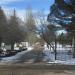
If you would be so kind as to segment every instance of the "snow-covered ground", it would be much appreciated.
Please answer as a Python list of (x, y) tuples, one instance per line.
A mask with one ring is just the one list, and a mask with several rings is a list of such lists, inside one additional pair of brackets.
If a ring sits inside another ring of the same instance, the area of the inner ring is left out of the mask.
[(33, 47), (29, 47), (28, 46), (27, 51), (23, 51), (18, 53), (14, 56), (2, 58), (1, 62), (7, 62), (8, 63), (9, 62), (14, 63), (12, 62), (17, 62), (21, 60), (21, 57), (25, 56), (25, 54), (33, 49)]
[[(49, 50), (45, 45), (45, 49), (43, 51), (44, 55), (45, 53), (44, 60), (45, 61), (47, 61), (47, 63), (52, 64), (54, 63), (59, 64), (63, 64), (68, 65), (66, 64), (71, 65), (75, 65), (75, 57), (74, 59), (72, 53), (68, 53), (70, 52), (68, 51), (73, 49), (68, 45), (64, 47), (61, 46), (63, 45), (60, 45), (60, 49), (58, 49), (59, 47), (57, 48), (57, 54), (56, 56), (57, 60), (55, 60), (55, 52), (54, 54), (53, 50)], [(57, 45), (59, 46), (59, 44)]]
[[(66, 64), (71, 65), (75, 65), (75, 60), (73, 57), (72, 59), (72, 54), (68, 54), (68, 49), (67, 51), (64, 47), (63, 49), (65, 50), (59, 50), (61, 51), (57, 50), (57, 60), (55, 60), (55, 55), (53, 51), (52, 50), (50, 51), (46, 46), (43, 51), (43, 55), (44, 53), (43, 57), (43, 61), (44, 61), (50, 64), (56, 63), (57, 64), (63, 64), (68, 65)], [(8, 63), (9, 62), (14, 63), (12, 62), (17, 62), (21, 61), (25, 62), (25, 60), (30, 59), (27, 61), (34, 62), (36, 54), (35, 56), (34, 54), (30, 52), (33, 48), (34, 47), (28, 47), (28, 50), (27, 51), (23, 51), (18, 53), (14, 56), (4, 58), (0, 61), (3, 63), (4, 62)]]
[(71, 65), (75, 65), (75, 59), (71, 56), (73, 55), (70, 55), (66, 52), (58, 52), (57, 55), (57, 60), (55, 60), (55, 56), (54, 53), (48, 50), (46, 51), (45, 52), (45, 61), (47, 61), (47, 63), (52, 64), (54, 63), (59, 64)]
[(75, 59), (70, 59), (72, 60), (60, 61), (62, 60), (57, 60), (50, 62), (52, 61), (46, 62), (49, 64), (59, 64), (70, 65), (75, 65)]

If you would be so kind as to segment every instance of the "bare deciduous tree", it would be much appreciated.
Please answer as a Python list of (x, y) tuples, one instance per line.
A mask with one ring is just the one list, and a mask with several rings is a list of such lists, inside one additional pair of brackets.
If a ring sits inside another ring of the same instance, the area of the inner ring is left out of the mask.
[[(40, 32), (39, 30), (40, 34), (40, 35), (48, 45), (52, 48), (53, 48), (54, 51), (55, 49), (54, 44), (51, 43), (54, 42), (55, 42), (55, 32), (53, 30), (54, 26), (53, 25), (48, 25), (46, 19), (44, 12), (44, 11), (37, 13), (37, 16), (35, 17), (38, 18), (40, 23), (38, 23), (38, 20), (36, 19), (36, 22), (38, 24), (40, 24)], [(47, 27), (49, 26), (49, 28)]]

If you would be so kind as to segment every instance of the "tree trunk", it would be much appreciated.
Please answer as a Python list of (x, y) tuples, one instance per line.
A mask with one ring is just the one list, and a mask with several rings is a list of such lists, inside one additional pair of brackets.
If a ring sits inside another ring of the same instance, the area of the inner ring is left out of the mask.
[(0, 42), (0, 48), (1, 50), (1, 46), (2, 42)]
[(57, 60), (57, 50), (56, 52), (57, 46), (57, 42), (55, 38), (55, 60)]
[(75, 58), (75, 43), (74, 45), (74, 49), (73, 54), (73, 58)]
[(2, 39), (0, 36), (0, 48), (1, 50)]
[(11, 50), (14, 50), (14, 43), (11, 43)]
[(73, 37), (72, 46), (73, 44), (73, 58), (75, 58), (75, 37)]

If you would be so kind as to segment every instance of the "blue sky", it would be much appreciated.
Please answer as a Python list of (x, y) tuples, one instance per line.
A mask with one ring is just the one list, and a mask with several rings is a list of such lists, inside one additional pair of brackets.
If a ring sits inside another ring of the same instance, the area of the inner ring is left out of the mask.
[(11, 10), (15, 8), (18, 14), (18, 15), (22, 17), (24, 14), (25, 9), (30, 5), (32, 7), (33, 11), (42, 11), (40, 10), (45, 9), (43, 10), (47, 13), (45, 14), (49, 13), (50, 6), (54, 3), (54, 0), (0, 0), (0, 7), (1, 5), (6, 12), (7, 14), (9, 11), (13, 11)]

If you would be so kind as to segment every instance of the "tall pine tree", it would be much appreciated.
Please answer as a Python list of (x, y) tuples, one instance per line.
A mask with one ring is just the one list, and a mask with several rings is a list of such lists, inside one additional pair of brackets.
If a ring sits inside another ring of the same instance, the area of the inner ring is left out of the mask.
[[(46, 19), (50, 22), (54, 22), (60, 25), (64, 28), (65, 28), (67, 32), (68, 32), (70, 36), (68, 37), (73, 36), (71, 37), (75, 39), (75, 1), (73, 0), (55, 0), (55, 2), (50, 8), (51, 11), (49, 15), (48, 14), (48, 19)], [(75, 41), (74, 39), (74, 44), (73, 57), (75, 57)], [(69, 42), (69, 41), (68, 40), (68, 42)]]
[(19, 23), (18, 17), (16, 15), (16, 11), (14, 9), (14, 12), (12, 16), (10, 17), (9, 24), (9, 29), (8, 34), (9, 34), (7, 39), (7, 43), (10, 44), (11, 44), (11, 50), (14, 50), (14, 44), (16, 43), (23, 42), (25, 38), (24, 32), (21, 28), (20, 24)]
[(1, 43), (4, 42), (5, 38), (6, 38), (7, 26), (7, 19), (4, 12), (2, 8), (0, 6), (0, 45), (1, 47)]

